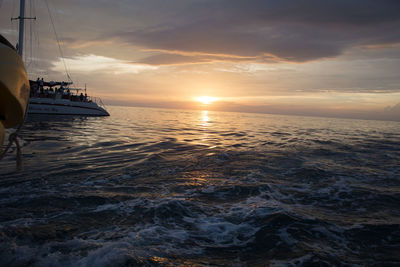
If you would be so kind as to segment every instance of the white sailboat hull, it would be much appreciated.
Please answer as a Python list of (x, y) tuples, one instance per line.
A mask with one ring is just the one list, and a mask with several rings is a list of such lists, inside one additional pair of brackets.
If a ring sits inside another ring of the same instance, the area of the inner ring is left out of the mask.
[(39, 98), (31, 97), (29, 101), (28, 114), (33, 114), (66, 115), (74, 115), (97, 116), (109, 116), (109, 113), (103, 108), (98, 105), (94, 102), (77, 102), (66, 99)]

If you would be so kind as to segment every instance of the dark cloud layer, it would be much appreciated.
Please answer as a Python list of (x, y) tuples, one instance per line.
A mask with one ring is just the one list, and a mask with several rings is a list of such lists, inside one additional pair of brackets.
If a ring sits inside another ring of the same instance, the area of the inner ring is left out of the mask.
[[(141, 63), (153, 65), (169, 65), (192, 64), (214, 62), (243, 62), (256, 61), (260, 59), (256, 57), (248, 57), (242, 56), (240, 57), (232, 55), (202, 54), (198, 54), (194, 53), (193, 55), (187, 54), (180, 54), (178, 52), (158, 51), (162, 53), (160, 54), (152, 55), (135, 62), (136, 63)], [(264, 57), (263, 60), (264, 62), (268, 61), (273, 62), (274, 60), (270, 57)]]
[[(165, 15), (155, 24), (150, 27), (141, 27), (141, 29), (127, 30), (112, 33), (106, 38), (119, 38), (124, 41), (146, 49), (175, 52), (176, 54), (194, 52), (199, 54), (230, 55), (241, 57), (257, 58), (262, 61), (266, 57), (269, 62), (271, 56), (278, 60), (304, 62), (329, 57), (334, 57), (355, 46), (380, 45), (400, 43), (400, 1), (392, 0), (337, 0), (333, 1), (301, 0), (294, 1), (286, 0), (275, 1), (261, 0), (251, 0), (247, 1), (237, 0), (194, 0), (192, 1), (168, 1), (168, 5), (162, 4)], [(160, 57), (160, 62), (154, 57), (142, 60), (151, 64), (166, 64), (166, 57)], [(150, 1), (144, 8), (155, 8), (157, 1)], [(204, 57), (198, 56), (199, 62), (205, 61)], [(177, 59), (169, 56), (173, 60)]]

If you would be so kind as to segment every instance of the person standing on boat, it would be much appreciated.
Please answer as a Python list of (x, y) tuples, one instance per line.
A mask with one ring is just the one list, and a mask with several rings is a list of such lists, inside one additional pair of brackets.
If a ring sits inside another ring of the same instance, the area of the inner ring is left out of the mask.
[(32, 87), (33, 91), (32, 89), (33, 93), (32, 91), (33, 95), (31, 96), (36, 97), (38, 95), (39, 91), (40, 78), (38, 77), (35, 83), (33, 83)]
[(62, 81), (60, 87), (58, 91), (60, 94), (62, 99), (64, 95), (64, 92), (63, 83)]
[[(43, 78), (41, 78), (40, 83), (40, 89), (42, 93), (43, 91), (44, 82)], [(38, 79), (39, 79), (39, 78), (38, 77)]]

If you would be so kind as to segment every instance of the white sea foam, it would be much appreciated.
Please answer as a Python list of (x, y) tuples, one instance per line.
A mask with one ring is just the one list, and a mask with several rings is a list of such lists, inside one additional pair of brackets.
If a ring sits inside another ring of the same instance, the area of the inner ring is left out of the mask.
[(158, 110), (110, 107), (114, 113), (111, 118), (50, 118), (27, 122), (21, 133), (24, 139), (25, 171), (14, 173), (15, 164), (10, 153), (0, 164), (0, 207), (1, 265), (18, 266), (96, 266), (172, 264), (243, 266), (247, 265), (298, 266), (304, 264), (350, 265), (364, 262), (371, 265), (398, 264), (398, 238), (396, 210), (398, 206), (400, 145), (399, 124), (325, 119), (209, 112), (207, 123), (194, 111)]

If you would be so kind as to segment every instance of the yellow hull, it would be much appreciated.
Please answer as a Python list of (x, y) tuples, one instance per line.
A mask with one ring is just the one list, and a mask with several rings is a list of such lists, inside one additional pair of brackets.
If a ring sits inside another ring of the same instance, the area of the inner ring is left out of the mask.
[(30, 91), (29, 83), (25, 68), (22, 60), (16, 51), (7, 46), (0, 43), (0, 137), (1, 145), (4, 138), (4, 128), (14, 127), (23, 122), (28, 100), (29, 100), (29, 89)]

